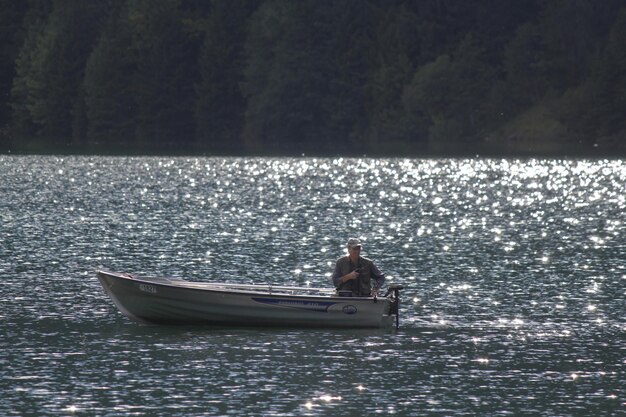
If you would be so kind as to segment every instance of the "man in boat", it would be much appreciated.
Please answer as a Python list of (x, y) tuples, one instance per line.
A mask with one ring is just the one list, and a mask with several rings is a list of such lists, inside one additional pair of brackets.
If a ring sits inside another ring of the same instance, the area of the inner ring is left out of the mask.
[(338, 259), (332, 277), (334, 284), (338, 291), (350, 291), (353, 296), (376, 296), (382, 285), (385, 279), (385, 275), (381, 272), (371, 260), (360, 256), (362, 245), (359, 239), (355, 238), (350, 238), (347, 243), (348, 255)]

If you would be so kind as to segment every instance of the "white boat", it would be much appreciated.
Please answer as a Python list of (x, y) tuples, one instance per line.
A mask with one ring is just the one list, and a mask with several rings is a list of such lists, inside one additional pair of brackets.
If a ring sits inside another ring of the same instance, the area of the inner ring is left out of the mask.
[(264, 285), (251, 285), (199, 282), (193, 282), (178, 278), (150, 277), (133, 275), (128, 273), (99, 270), (97, 276), (105, 291), (123, 314), (136, 321), (150, 323), (200, 323), (216, 325), (346, 328), (371, 328), (388, 327), (398, 323), (399, 290), (403, 288), (398, 285), (392, 285), (386, 295), (377, 297), (356, 297), (340, 295), (333, 289)]

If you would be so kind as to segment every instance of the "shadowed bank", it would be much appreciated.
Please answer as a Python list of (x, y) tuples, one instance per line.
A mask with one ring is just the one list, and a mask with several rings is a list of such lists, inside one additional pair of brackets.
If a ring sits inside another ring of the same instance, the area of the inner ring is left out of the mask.
[(624, 115), (626, 111), (626, 8), (620, 0), (598, 2), (522, 0), (511, 4), (490, 0), (468, 2), (454, 1), (360, 0), (332, 1), (246, 0), (201, 2), (188, 0), (116, 0), (108, 2), (5, 2), (2, 15), (3, 39), (0, 64), (0, 152), (39, 153), (245, 155), (447, 156), (500, 155), (614, 156), (626, 154)]

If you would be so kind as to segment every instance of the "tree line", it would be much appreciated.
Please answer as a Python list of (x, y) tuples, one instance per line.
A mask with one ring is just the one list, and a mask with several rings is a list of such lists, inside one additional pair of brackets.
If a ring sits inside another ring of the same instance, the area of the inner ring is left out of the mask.
[(418, 154), (473, 152), (564, 152), (600, 149), (624, 152), (626, 139), (626, 6), (622, 0), (519, 0), (512, 2), (497, 0), (173, 0), (1, 0), (0, 150), (129, 151), (198, 152), (236, 154)]

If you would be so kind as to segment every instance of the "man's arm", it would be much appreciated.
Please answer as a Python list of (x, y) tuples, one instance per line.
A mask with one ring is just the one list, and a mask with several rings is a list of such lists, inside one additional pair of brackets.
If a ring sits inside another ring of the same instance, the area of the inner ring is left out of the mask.
[(335, 270), (332, 275), (333, 282), (336, 288), (339, 288), (340, 285), (350, 280), (354, 279), (359, 276), (359, 272), (353, 271), (345, 275), (342, 275), (342, 270), (340, 265), (341, 259), (336, 262)]
[(374, 289), (380, 289), (382, 286), (385, 280), (385, 274), (380, 271), (376, 265), (372, 262), (371, 269), (372, 276), (373, 276), (376, 282)]
[(332, 279), (335, 287), (338, 288), (342, 282), (342, 277), (341, 273), (340, 262), (338, 261), (337, 260), (334, 271), (332, 275)]

